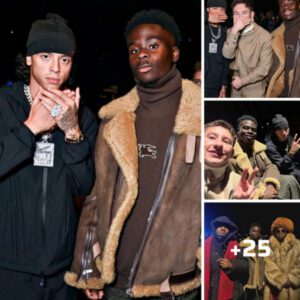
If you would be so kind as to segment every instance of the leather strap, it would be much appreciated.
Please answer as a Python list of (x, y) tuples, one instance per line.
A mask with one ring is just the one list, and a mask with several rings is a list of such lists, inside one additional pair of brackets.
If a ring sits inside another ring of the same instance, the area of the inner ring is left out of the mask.
[[(197, 271), (196, 269), (189, 272), (181, 274), (175, 275), (170, 275), (169, 282), (171, 285), (174, 284), (178, 284), (192, 280), (197, 276)], [(200, 277), (200, 274), (199, 275)]]

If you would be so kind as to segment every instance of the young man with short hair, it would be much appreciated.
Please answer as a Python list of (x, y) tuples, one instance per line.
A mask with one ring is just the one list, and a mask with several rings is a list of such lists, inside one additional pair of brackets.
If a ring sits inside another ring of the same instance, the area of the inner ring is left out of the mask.
[(205, 199), (251, 199), (255, 193), (255, 188), (251, 183), (256, 171), (254, 171), (250, 177), (246, 181), (247, 170), (245, 170), (242, 176), (234, 172), (230, 169), (229, 162), (233, 154), (233, 146), (235, 142), (235, 132), (232, 126), (224, 120), (216, 120), (205, 125), (204, 142), (205, 179)]
[(241, 174), (243, 169), (247, 167), (249, 172), (256, 167), (259, 170), (253, 180), (254, 185), (257, 187), (256, 194), (256, 198), (269, 199), (278, 198), (278, 194), (280, 187), (279, 179), (280, 175), (277, 168), (269, 159), (265, 153), (266, 149), (265, 145), (256, 140), (258, 123), (254, 117), (249, 115), (242, 115), (237, 121), (237, 140), (234, 146), (234, 152), (233, 157), (235, 160), (234, 168), (236, 172)]
[(73, 266), (65, 278), (69, 284), (86, 290), (86, 295), (91, 299), (103, 298), (103, 292), (98, 290), (104, 289), (105, 299), (171, 299), (199, 299), (200, 275), (196, 256), (199, 245), (201, 220), (200, 185), (200, 87), (188, 80), (183, 80), (176, 66), (179, 56), (179, 44), (181, 39), (179, 29), (173, 18), (163, 11), (151, 10), (137, 13), (127, 25), (125, 33), (129, 55), (129, 62), (137, 85), (126, 95), (108, 104), (99, 111), (102, 122), (97, 141), (96, 160), (96, 184), (92, 194), (85, 201), (79, 228)]
[(233, 17), (233, 26), (227, 32), (227, 38), (223, 48), (223, 55), (228, 59), (233, 60), (229, 68), (233, 70), (231, 97), (235, 98), (248, 97), (264, 97), (266, 91), (267, 83), (266, 78), (269, 73), (272, 61), (272, 55), (271, 38), (270, 34), (259, 25), (255, 23), (254, 18), (253, 2), (250, 0), (233, 0), (231, 5)]
[(26, 60), (30, 72), (28, 85), (22, 81), (0, 91), (0, 213), (0, 298), (8, 300), (23, 299), (33, 300), (42, 299), (68, 300), (76, 298), (76, 291), (64, 284), (63, 277), (72, 260), (76, 229), (76, 217), (73, 202), (73, 196), (88, 194), (93, 186), (94, 178), (93, 150), (97, 127), (96, 119), (88, 109), (79, 105), (80, 99), (79, 88), (73, 91), (62, 88), (69, 77), (75, 50), (75, 39), (73, 33), (64, 20), (59, 15), (49, 14), (46, 20), (38, 20), (33, 23), (28, 37)]

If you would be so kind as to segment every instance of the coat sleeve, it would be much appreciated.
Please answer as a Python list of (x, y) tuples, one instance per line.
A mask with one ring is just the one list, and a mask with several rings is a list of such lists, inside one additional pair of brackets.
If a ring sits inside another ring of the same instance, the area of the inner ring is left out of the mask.
[(63, 158), (67, 167), (68, 177), (71, 187), (72, 194), (75, 196), (82, 195), (86, 195), (90, 192), (94, 182), (95, 177), (94, 164), (94, 154), (95, 144), (98, 126), (95, 116), (85, 107), (84, 110), (80, 112), (80, 127), (84, 137), (83, 141), (75, 144), (65, 142), (63, 152)]
[(258, 64), (250, 73), (243, 77), (241, 77), (242, 86), (248, 85), (249, 84), (254, 83), (263, 79), (268, 75), (271, 65), (273, 52), (271, 44), (271, 36), (264, 41), (264, 42), (261, 49), (260, 56), (258, 62)]
[(298, 240), (297, 240), (294, 246), (294, 261), (292, 265), (292, 269), (290, 270), (288, 274), (288, 278), (293, 288), (297, 288), (297, 290), (300, 286), (300, 241)]
[(231, 30), (230, 28), (227, 32), (227, 37), (225, 42), (223, 46), (222, 53), (225, 58), (230, 59), (234, 59), (236, 55), (236, 51), (238, 46), (238, 42), (240, 34), (233, 34), (232, 35)]
[(286, 174), (293, 171), (292, 170), (295, 168), (293, 161), (293, 160), (287, 153), (282, 156), (278, 150), (277, 149), (275, 145), (271, 143), (268, 143), (266, 144), (267, 148), (267, 152), (268, 156), (274, 164), (276, 164), (280, 171)]
[[(102, 221), (99, 220), (99, 203), (105, 199), (100, 199), (99, 186), (99, 182), (101, 178), (97, 172), (95, 185), (90, 195), (85, 198), (84, 204), (81, 213), (77, 234), (74, 255), (74, 259), (70, 271), (65, 274), (65, 282), (71, 286), (82, 289), (103, 289), (104, 284), (101, 278), (101, 262), (100, 258), (102, 254), (101, 244), (97, 233), (97, 228), (100, 229), (98, 224)], [(95, 158), (97, 169), (101, 168), (101, 160), (105, 159), (103, 153), (105, 146), (105, 142), (103, 138), (103, 131), (104, 125), (101, 124), (98, 135), (96, 145)]]
[(226, 273), (230, 279), (230, 280), (235, 281), (237, 280), (244, 284), (246, 284), (248, 280), (249, 272), (249, 263), (248, 258), (243, 256), (243, 250), (238, 254), (236, 259), (231, 260), (232, 265), (232, 269), (227, 271), (226, 272)]
[(265, 258), (265, 274), (266, 278), (270, 284), (281, 290), (283, 286), (287, 281), (288, 277), (288, 274), (283, 273), (275, 261), (275, 257), (273, 252), (271, 252), (270, 256), (266, 257)]
[(278, 169), (276, 165), (272, 163), (268, 157), (267, 156), (266, 152), (263, 151), (258, 154), (264, 163), (264, 167), (263, 182), (266, 184), (271, 183), (275, 185), (278, 191), (280, 188), (280, 181), (279, 183), (280, 174)]
[[(11, 129), (9, 133), (1, 136), (0, 133), (0, 179), (23, 162), (33, 157), (35, 145), (35, 137), (28, 127), (20, 123), (19, 125)], [(2, 122), (0, 120), (0, 125)]]
[(82, 289), (103, 289), (103, 284), (100, 273), (96, 265), (96, 258), (101, 254), (97, 252), (100, 248), (96, 233), (96, 228), (98, 220), (97, 215), (97, 195), (94, 193), (95, 187), (92, 193), (85, 199), (81, 214), (78, 228), (73, 262), (70, 270), (65, 275), (65, 282), (71, 286)]

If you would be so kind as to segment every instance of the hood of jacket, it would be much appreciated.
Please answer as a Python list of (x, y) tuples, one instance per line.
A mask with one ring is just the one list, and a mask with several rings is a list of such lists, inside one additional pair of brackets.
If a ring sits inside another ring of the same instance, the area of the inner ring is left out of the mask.
[[(213, 236), (215, 240), (219, 241), (221, 243), (226, 245), (230, 240), (232, 240), (238, 231), (238, 227), (226, 216), (220, 216), (212, 221), (211, 223), (212, 235)], [(228, 234), (224, 239), (220, 241), (217, 238), (216, 228), (222, 225), (229, 229), (229, 233)]]

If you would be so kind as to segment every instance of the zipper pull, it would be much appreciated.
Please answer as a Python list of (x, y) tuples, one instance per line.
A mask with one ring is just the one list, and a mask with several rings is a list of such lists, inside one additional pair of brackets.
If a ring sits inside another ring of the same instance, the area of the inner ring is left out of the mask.
[(131, 296), (131, 291), (132, 289), (131, 288), (127, 288), (126, 290), (126, 294), (131, 297), (132, 295)]
[(44, 287), (45, 285), (45, 278), (43, 274), (41, 274), (40, 279), (39, 285), (40, 287)]

